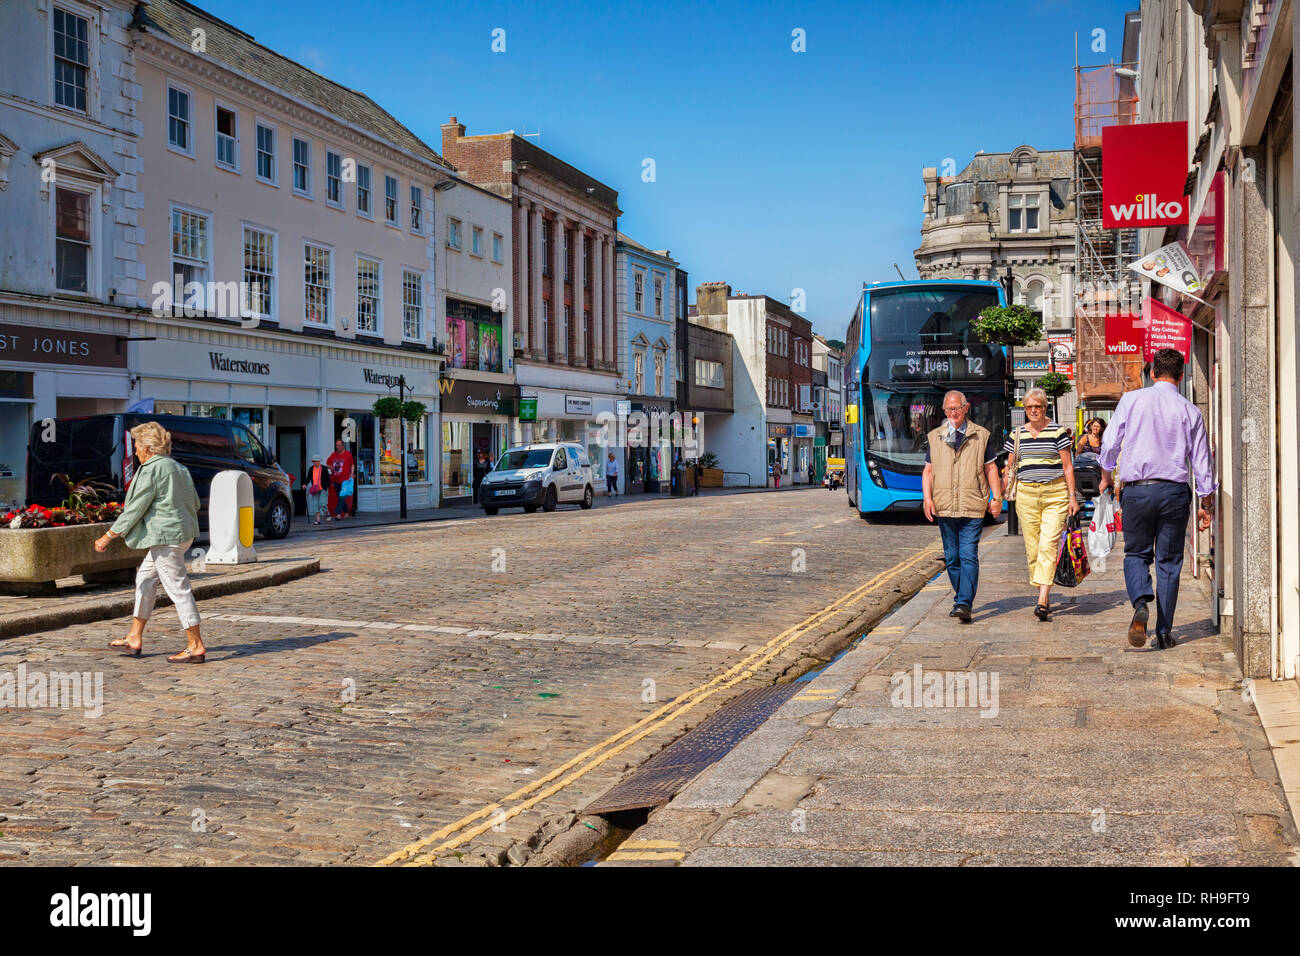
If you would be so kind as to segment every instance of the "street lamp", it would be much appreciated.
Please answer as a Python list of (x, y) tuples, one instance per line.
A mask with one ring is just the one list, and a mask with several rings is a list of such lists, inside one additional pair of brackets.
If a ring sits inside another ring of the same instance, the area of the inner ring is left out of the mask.
[[(398, 420), (401, 438), (400, 463), (399, 469), (400, 483), (400, 518), (404, 520), (407, 516), (407, 460), (405, 426), (406, 422), (404, 393), (407, 387), (404, 374), (398, 376), (397, 383), (400, 407)], [(391, 392), (393, 385), (387, 386)]]
[[(1007, 412), (1007, 424), (1011, 426), (1011, 411), (1014, 406), (1016, 387), (1016, 375), (1014, 361), (1014, 346), (1007, 345), (1007, 360), (1009, 366), (1008, 391), (1006, 398)], [(1018, 518), (1014, 502), (1009, 502), (1007, 510), (1007, 536), (1019, 536)], [(1011, 267), (1008, 263), (1002, 282), (1008, 304), (1014, 304), (1014, 279)]]

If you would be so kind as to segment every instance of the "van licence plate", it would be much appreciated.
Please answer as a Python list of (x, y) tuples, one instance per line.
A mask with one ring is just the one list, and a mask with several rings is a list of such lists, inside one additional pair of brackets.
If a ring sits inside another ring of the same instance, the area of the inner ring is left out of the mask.
[(494, 496), (511, 496), (516, 494), (516, 489), (501, 489), (494, 491)]

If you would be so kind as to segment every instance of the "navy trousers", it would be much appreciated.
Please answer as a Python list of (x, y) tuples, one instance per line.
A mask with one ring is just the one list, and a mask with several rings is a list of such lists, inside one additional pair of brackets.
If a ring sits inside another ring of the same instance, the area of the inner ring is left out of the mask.
[[(1192, 495), (1188, 484), (1170, 482), (1139, 486), (1125, 485), (1121, 493), (1121, 504), (1124, 541), (1124, 574), (1128, 597), (1135, 606), (1140, 601), (1150, 602), (1155, 597), (1157, 608), (1155, 633), (1167, 636), (1171, 634), (1177, 602)], [(1150, 571), (1153, 558), (1156, 566), (1156, 588), (1153, 596)]]
[(942, 540), (946, 570), (955, 593), (955, 604), (972, 608), (978, 584), (979, 572), (978, 547), (983, 524), (982, 518), (940, 517), (937, 520)]

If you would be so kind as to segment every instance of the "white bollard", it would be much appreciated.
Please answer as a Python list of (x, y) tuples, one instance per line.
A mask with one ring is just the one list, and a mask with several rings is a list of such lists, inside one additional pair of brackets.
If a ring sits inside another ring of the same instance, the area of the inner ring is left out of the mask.
[(253, 547), (254, 525), (253, 490), (251, 480), (245, 472), (230, 470), (218, 473), (211, 482), (208, 515), (210, 545), (206, 557), (208, 564), (239, 564), (257, 562), (257, 554)]

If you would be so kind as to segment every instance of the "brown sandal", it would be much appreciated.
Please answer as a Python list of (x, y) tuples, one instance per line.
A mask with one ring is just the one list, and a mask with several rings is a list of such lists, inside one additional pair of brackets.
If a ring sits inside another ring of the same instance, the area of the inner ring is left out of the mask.
[(178, 655), (167, 657), (168, 663), (185, 664), (201, 664), (205, 662), (206, 652), (195, 655), (187, 648), (185, 651)]

